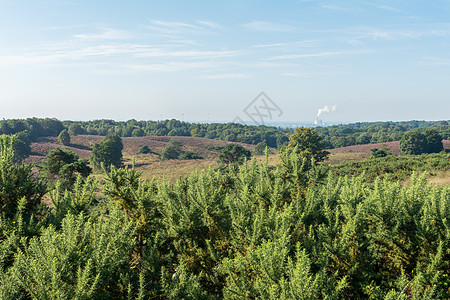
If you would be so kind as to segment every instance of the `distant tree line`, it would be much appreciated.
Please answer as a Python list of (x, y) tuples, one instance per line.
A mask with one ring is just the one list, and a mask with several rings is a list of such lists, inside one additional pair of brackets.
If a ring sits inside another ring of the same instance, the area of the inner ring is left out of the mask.
[[(30, 143), (38, 137), (51, 136), (59, 137), (60, 144), (69, 145), (71, 135), (84, 134), (106, 136), (110, 134), (114, 134), (120, 137), (160, 136), (185, 136), (198, 137), (258, 145), (258, 153), (261, 155), (266, 146), (280, 149), (288, 144), (290, 135), (295, 131), (291, 128), (284, 128), (261, 125), (257, 126), (246, 125), (238, 123), (191, 123), (180, 121), (175, 119), (159, 121), (138, 121), (133, 119), (126, 121), (103, 120), (81, 121), (62, 121), (52, 118), (29, 118), (25, 119), (18, 119), (0, 120), (0, 134), (16, 135), (16, 159), (20, 160), (28, 156), (31, 152)], [(434, 128), (442, 139), (450, 139), (450, 128), (449, 121), (414, 121), (400, 122), (363, 122), (351, 124), (346, 124), (314, 128), (321, 138), (325, 148), (330, 149), (360, 144), (381, 143), (401, 140), (405, 133), (413, 130), (424, 134), (428, 128)]]
[(0, 134), (4, 134), (8, 135), (20, 133), (26, 131), (31, 139), (44, 136), (58, 136), (63, 129), (65, 128), (62, 122), (54, 118), (28, 118), (26, 119), (16, 119), (0, 120)]
[[(124, 122), (109, 120), (77, 121), (63, 121), (64, 125), (70, 134), (80, 134), (105, 135), (115, 133), (122, 137), (143, 136), (186, 136), (199, 137), (251, 144), (265, 143), (269, 147), (281, 149), (280, 148), (287, 145), (289, 135), (293, 133), (295, 129), (268, 126), (262, 125), (258, 126), (246, 125), (238, 123), (190, 123), (177, 120), (151, 121), (137, 121), (132, 119)], [(398, 141), (402, 138), (404, 133), (414, 130), (424, 133), (430, 127), (435, 128), (443, 139), (450, 139), (450, 121), (414, 121), (390, 122), (361, 122), (350, 124), (345, 124), (313, 128), (321, 137), (326, 148), (331, 149), (354, 145)]]
[(436, 129), (439, 135), (445, 140), (450, 139), (450, 128), (449, 121), (414, 121), (394, 122), (367, 122), (320, 127), (315, 128), (315, 130), (322, 138), (326, 148), (330, 149), (363, 144), (383, 143), (400, 140), (406, 132), (415, 130), (423, 134), (429, 127)]
[(287, 144), (289, 135), (294, 131), (289, 128), (280, 128), (262, 125), (258, 126), (254, 126), (237, 123), (191, 123), (180, 121), (175, 119), (160, 121), (137, 121), (133, 119), (126, 121), (103, 120), (83, 121), (64, 121), (63, 124), (68, 129), (68, 133), (72, 135), (82, 134), (97, 135), (105, 136), (114, 133), (122, 137), (159, 136), (185, 136), (198, 137), (251, 144), (255, 145), (261, 142), (265, 142), (269, 147), (276, 148), (280, 148)]

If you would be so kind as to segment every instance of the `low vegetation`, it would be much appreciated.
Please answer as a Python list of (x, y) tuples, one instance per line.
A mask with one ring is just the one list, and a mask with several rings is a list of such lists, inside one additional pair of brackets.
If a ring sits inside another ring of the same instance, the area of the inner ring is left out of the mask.
[[(437, 299), (450, 297), (449, 279), (450, 273), (449, 229), (450, 199), (449, 186), (428, 186), (426, 175), (411, 174), (409, 185), (403, 185), (391, 179), (376, 179), (370, 171), (357, 176), (340, 176), (323, 164), (293, 152), (283, 152), (276, 167), (255, 160), (239, 166), (205, 171), (182, 178), (173, 184), (163, 181), (144, 181), (134, 168), (110, 168), (101, 184), (89, 177), (85, 180), (78, 179), (70, 191), (57, 183), (51, 195), (54, 206), (49, 207), (28, 199), (41, 199), (39, 187), (44, 183), (28, 169), (14, 163), (12, 141), (3, 136), (0, 160), (2, 180), (15, 184), (15, 189), (28, 191), (15, 197), (2, 197), (2, 216), (0, 220), (0, 299), (92, 299), (157, 298), (180, 299), (408, 299)], [(419, 162), (426, 157), (431, 158), (427, 166), (443, 167), (448, 158), (447, 153), (404, 158)], [(377, 164), (394, 156), (368, 160)], [(22, 181), (12, 180), (22, 173)], [(9, 208), (8, 213), (3, 210), (6, 202)]]
[[(445, 299), (450, 297), (450, 237), (448, 216), (450, 212), (450, 188), (447, 176), (450, 172), (450, 154), (444, 151), (430, 154), (431, 145), (443, 146), (440, 133), (434, 129), (404, 133), (402, 141), (326, 151), (326, 145), (318, 132), (308, 128), (297, 128), (284, 143), (278, 154), (271, 155), (264, 139), (255, 146), (193, 137), (142, 137), (143, 128), (133, 128), (132, 137), (124, 137), (112, 132), (107, 137), (77, 135), (84, 127), (71, 122), (66, 134), (72, 134), (68, 146), (61, 146), (61, 137), (48, 137), (31, 145), (30, 152), (36, 154), (38, 150), (46, 153), (37, 170), (19, 158), (18, 136), (0, 136), (0, 299), (338, 299)], [(415, 148), (419, 144), (425, 154), (400, 156), (399, 145)], [(88, 157), (95, 168), (94, 174), (88, 164)], [(346, 162), (339, 162), (338, 156), (345, 156)], [(437, 184), (429, 184), (429, 175)]]

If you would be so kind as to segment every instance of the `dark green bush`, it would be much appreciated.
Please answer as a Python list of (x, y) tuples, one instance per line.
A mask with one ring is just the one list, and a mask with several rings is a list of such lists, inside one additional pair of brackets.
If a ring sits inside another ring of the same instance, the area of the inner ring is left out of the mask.
[(188, 151), (184, 153), (183, 153), (180, 158), (182, 160), (198, 159), (202, 159), (204, 158), (200, 155), (194, 152)]

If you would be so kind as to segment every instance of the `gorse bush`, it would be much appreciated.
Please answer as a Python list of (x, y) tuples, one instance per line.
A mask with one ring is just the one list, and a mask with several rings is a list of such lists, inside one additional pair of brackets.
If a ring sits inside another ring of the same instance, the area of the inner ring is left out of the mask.
[(223, 299), (444, 299), (450, 297), (449, 279), (450, 273), (450, 186), (430, 186), (425, 175), (412, 174), (410, 184), (404, 185), (390, 179), (372, 179), (367, 172), (355, 177), (335, 175), (334, 170), (294, 153), (284, 153), (278, 166), (272, 167), (254, 160), (241, 165), (195, 173), (174, 183), (153, 181), (144, 182), (134, 168), (117, 168), (113, 166), (107, 171), (103, 187), (90, 180), (77, 180), (72, 190), (64, 190), (60, 184), (52, 194), (54, 205), (36, 214), (37, 221), (23, 218), (26, 195), (11, 216), (0, 220), (0, 299), (7, 299)]
[(368, 180), (372, 182), (378, 177), (385, 179), (404, 181), (412, 175), (415, 171), (420, 172), (429, 171), (433, 172), (440, 171), (450, 171), (450, 155), (443, 153), (437, 153), (426, 155), (428, 154), (405, 156), (390, 156), (375, 158), (364, 161), (352, 161), (333, 166), (331, 168), (332, 173), (338, 176), (353, 176), (365, 173)]
[(0, 138), (0, 215), (4, 217), (11, 217), (16, 213), (19, 202), (23, 197), (26, 203), (25, 206), (28, 211), (33, 210), (40, 202), (47, 190), (46, 184), (41, 180), (33, 175), (32, 165), (16, 164), (14, 161), (14, 151), (15, 137), (3, 135)]

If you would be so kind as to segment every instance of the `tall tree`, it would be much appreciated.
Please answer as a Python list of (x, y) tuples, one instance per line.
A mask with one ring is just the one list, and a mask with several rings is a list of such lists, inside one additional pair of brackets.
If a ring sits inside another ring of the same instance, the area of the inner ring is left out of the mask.
[(427, 144), (426, 138), (425, 135), (417, 131), (407, 131), (403, 136), (400, 141), (399, 147), (401, 152), (404, 154), (411, 155), (418, 155), (426, 152)]
[(219, 158), (219, 162), (225, 164), (241, 164), (246, 160), (244, 159), (249, 159), (251, 156), (251, 152), (242, 146), (238, 144), (232, 143), (226, 145), (224, 149), (220, 152), (218, 158)]
[(70, 136), (67, 130), (68, 129), (63, 129), (58, 136), (58, 142), (63, 145), (68, 146), (66, 145), (70, 145)]
[(47, 187), (45, 183), (33, 175), (33, 169), (32, 165), (18, 164), (14, 163), (14, 149), (15, 137), (3, 135), (0, 138), (0, 216), (12, 217), (17, 211), (20, 202), (23, 198), (27, 201), (25, 206), (27, 210), (32, 210), (40, 203), (43, 196), (46, 192)]
[(326, 159), (330, 152), (324, 151), (325, 146), (322, 139), (317, 132), (310, 128), (296, 128), (293, 134), (289, 135), (289, 142), (286, 147), (282, 148), (281, 152), (293, 152), (304, 157), (308, 159), (314, 158), (315, 162), (320, 162)]
[(438, 153), (442, 151), (443, 149), (443, 141), (442, 143), (443, 138), (435, 128), (431, 128), (427, 129), (424, 135), (425, 135), (426, 143), (426, 152), (429, 153)]
[(26, 130), (20, 132), (15, 134), (14, 149), (15, 153), (14, 158), (15, 162), (20, 162), (31, 154), (31, 135), (30, 131)]
[(95, 168), (100, 168), (103, 163), (108, 170), (111, 165), (118, 167), (122, 166), (122, 154), (123, 146), (122, 139), (116, 134), (109, 134), (100, 142), (93, 145), (93, 149), (91, 153), (91, 161)]
[(92, 168), (88, 166), (88, 163), (86, 159), (80, 159), (78, 155), (72, 151), (67, 149), (59, 148), (55, 148), (48, 153), (47, 158), (40, 167), (43, 172), (47, 175), (53, 174), (57, 176), (61, 179), (65, 180), (67, 184), (71, 186), (75, 181), (78, 174), (85, 178), (92, 172)]

